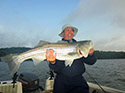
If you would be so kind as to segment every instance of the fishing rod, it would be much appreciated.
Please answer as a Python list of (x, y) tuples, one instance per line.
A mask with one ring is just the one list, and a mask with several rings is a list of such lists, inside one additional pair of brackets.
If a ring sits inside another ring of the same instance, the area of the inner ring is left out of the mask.
[[(107, 93), (96, 80), (86, 71), (85, 71), (90, 78), (101, 88), (104, 93)], [(54, 73), (53, 70), (49, 68), (49, 74), (52, 79), (54, 77)], [(48, 66), (49, 66), (49, 62), (47, 61)], [(95, 92), (94, 91), (94, 93), (95, 93)]]
[(97, 81), (86, 71), (85, 71), (90, 78), (101, 88), (104, 93), (107, 93)]

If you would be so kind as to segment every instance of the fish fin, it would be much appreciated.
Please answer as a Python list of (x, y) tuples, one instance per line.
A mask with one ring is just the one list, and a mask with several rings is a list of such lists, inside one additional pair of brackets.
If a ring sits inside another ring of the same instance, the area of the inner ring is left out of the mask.
[(89, 52), (87, 52), (83, 54), (85, 58), (88, 57)]
[(19, 59), (17, 54), (11, 54), (9, 55), (8, 55), (1, 57), (1, 60), (4, 62), (8, 63), (8, 65), (12, 74), (16, 73), (18, 70), (20, 66), (21, 62), (21, 60)]
[(45, 59), (40, 56), (36, 56), (38, 57), (33, 57), (32, 59), (34, 63), (34, 65), (38, 65), (41, 61), (45, 61), (43, 60)]
[(41, 61), (42, 60), (36, 59), (33, 58), (32, 61), (33, 59), (34, 65), (38, 65)]
[(69, 43), (67, 41), (63, 41), (59, 40), (59, 41), (56, 42), (58, 43)]
[(46, 41), (40, 40), (39, 43), (33, 48), (40, 47), (44, 44), (46, 44), (51, 43)]
[(65, 66), (68, 66), (69, 64), (70, 68), (73, 62), (73, 60), (66, 60), (65, 62)]

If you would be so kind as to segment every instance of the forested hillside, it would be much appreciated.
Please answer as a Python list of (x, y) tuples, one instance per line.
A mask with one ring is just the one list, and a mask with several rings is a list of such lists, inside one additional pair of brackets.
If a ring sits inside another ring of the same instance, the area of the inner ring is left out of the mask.
[[(121, 52), (109, 51), (102, 51), (96, 50), (95, 53), (97, 57), (97, 59), (120, 59), (125, 58), (125, 52)], [(18, 54), (29, 50), (32, 48), (20, 47), (13, 47), (11, 48), (1, 48), (0, 51), (0, 57), (10, 54), (14, 53), (12, 54), (17, 53), (18, 53)]]

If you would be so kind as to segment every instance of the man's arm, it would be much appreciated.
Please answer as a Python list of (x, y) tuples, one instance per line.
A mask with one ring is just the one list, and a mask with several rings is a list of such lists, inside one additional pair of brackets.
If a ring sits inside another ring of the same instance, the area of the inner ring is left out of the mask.
[(64, 65), (64, 61), (57, 60), (56, 57), (56, 53), (53, 52), (55, 51), (51, 49), (46, 52), (46, 57), (47, 61), (49, 61), (50, 62), (49, 67), (56, 72), (56, 73), (61, 72), (62, 68), (63, 70)]
[(84, 62), (89, 65), (93, 65), (97, 60), (96, 55), (94, 53), (95, 50), (92, 48), (91, 50), (90, 48), (89, 54), (87, 58), (83, 58)]

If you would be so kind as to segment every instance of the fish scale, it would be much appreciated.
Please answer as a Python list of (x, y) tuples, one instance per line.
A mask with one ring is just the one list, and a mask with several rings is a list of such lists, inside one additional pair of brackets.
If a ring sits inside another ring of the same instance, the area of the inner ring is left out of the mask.
[(90, 40), (86, 40), (88, 41), (82, 41), (70, 43), (64, 42), (58, 43), (60, 42), (54, 43), (52, 43), (44, 41), (40, 41), (40, 43), (34, 48), (30, 50), (25, 52), (18, 55), (11, 54), (3, 57), (2, 56), (1, 60), (8, 63), (10, 69), (13, 74), (18, 71), (19, 68), (21, 63), (26, 60), (31, 59), (33, 60), (35, 65), (36, 65), (45, 60), (46, 58), (46, 51), (50, 49), (53, 49), (57, 54), (56, 59), (60, 60), (64, 60), (65, 62), (65, 66), (71, 66), (73, 62), (73, 60), (83, 57), (87, 57), (90, 50), (90, 49), (94, 47), (94, 45), (92, 41)]

